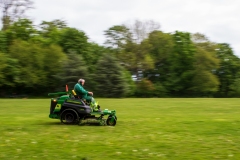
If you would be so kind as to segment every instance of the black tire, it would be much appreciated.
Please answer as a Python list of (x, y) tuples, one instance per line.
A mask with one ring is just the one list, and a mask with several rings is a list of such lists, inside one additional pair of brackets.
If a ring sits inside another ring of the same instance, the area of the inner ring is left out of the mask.
[(115, 126), (117, 121), (116, 120), (114, 117), (114, 121), (111, 122), (112, 117), (108, 117), (107, 121), (106, 122), (107, 125), (111, 126)]
[(60, 119), (63, 124), (69, 124), (67, 125), (73, 124), (77, 124), (79, 120), (79, 117), (76, 111), (72, 109), (67, 109), (63, 111), (60, 116)]

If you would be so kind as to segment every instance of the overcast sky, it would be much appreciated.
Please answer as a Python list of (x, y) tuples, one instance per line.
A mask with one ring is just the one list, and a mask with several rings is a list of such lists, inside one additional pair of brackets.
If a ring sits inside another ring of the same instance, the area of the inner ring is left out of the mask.
[(45, 21), (51, 21), (55, 19), (61, 19), (67, 22), (68, 26), (83, 30), (91, 40), (99, 44), (103, 43), (105, 39), (104, 35), (104, 30), (106, 30), (114, 25), (120, 25), (138, 20), (142, 21), (151, 20), (157, 22), (161, 25), (160, 29), (164, 32), (184, 31), (194, 33), (198, 32), (206, 35), (211, 41), (221, 43), (229, 43), (233, 49), (236, 55), (240, 56), (240, 0), (34, 0), (34, 5), (35, 9), (27, 12), (31, 19), (37, 24), (44, 20)]

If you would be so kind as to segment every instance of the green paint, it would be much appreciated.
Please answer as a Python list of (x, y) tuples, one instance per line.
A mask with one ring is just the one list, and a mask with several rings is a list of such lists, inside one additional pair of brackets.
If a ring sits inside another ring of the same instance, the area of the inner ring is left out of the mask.
[(70, 100), (72, 99), (67, 99), (66, 102), (68, 102), (78, 104), (82, 104), (82, 102), (78, 101)]

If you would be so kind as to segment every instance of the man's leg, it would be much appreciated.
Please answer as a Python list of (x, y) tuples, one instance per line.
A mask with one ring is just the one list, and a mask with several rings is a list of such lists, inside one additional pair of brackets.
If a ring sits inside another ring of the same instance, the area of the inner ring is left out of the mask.
[(86, 101), (90, 103), (90, 107), (94, 110), (92, 111), (98, 111), (97, 105), (98, 106), (96, 102), (95, 103), (95, 99), (91, 96), (88, 96), (84, 99), (86, 99)]
[(93, 109), (93, 111), (99, 111), (98, 105), (94, 98), (92, 96), (91, 102), (91, 106)]

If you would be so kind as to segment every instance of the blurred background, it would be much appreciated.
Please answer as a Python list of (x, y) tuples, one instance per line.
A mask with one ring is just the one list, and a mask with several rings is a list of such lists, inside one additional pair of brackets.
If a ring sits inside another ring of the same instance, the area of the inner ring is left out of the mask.
[[(100, 44), (91, 40), (84, 30), (69, 25), (66, 20), (60, 19), (46, 20), (42, 20), (39, 24), (35, 24), (34, 20), (28, 16), (29, 11), (35, 10), (36, 4), (30, 0), (0, 0), (1, 10), (0, 50), (0, 97), (46, 97), (48, 92), (64, 91), (67, 84), (70, 90), (77, 82), (80, 77), (86, 80), (84, 88), (89, 91), (93, 91), (96, 97), (120, 98), (127, 97), (240, 97), (240, 60), (229, 43), (227, 42), (222, 43), (211, 41), (208, 36), (198, 32), (193, 33), (186, 31), (179, 31), (167, 32), (162, 30), (159, 22), (152, 20), (135, 20), (125, 24), (115, 24), (107, 28), (103, 31), (104, 39), (104, 43)], [(99, 24), (95, 24), (96, 29)]]

